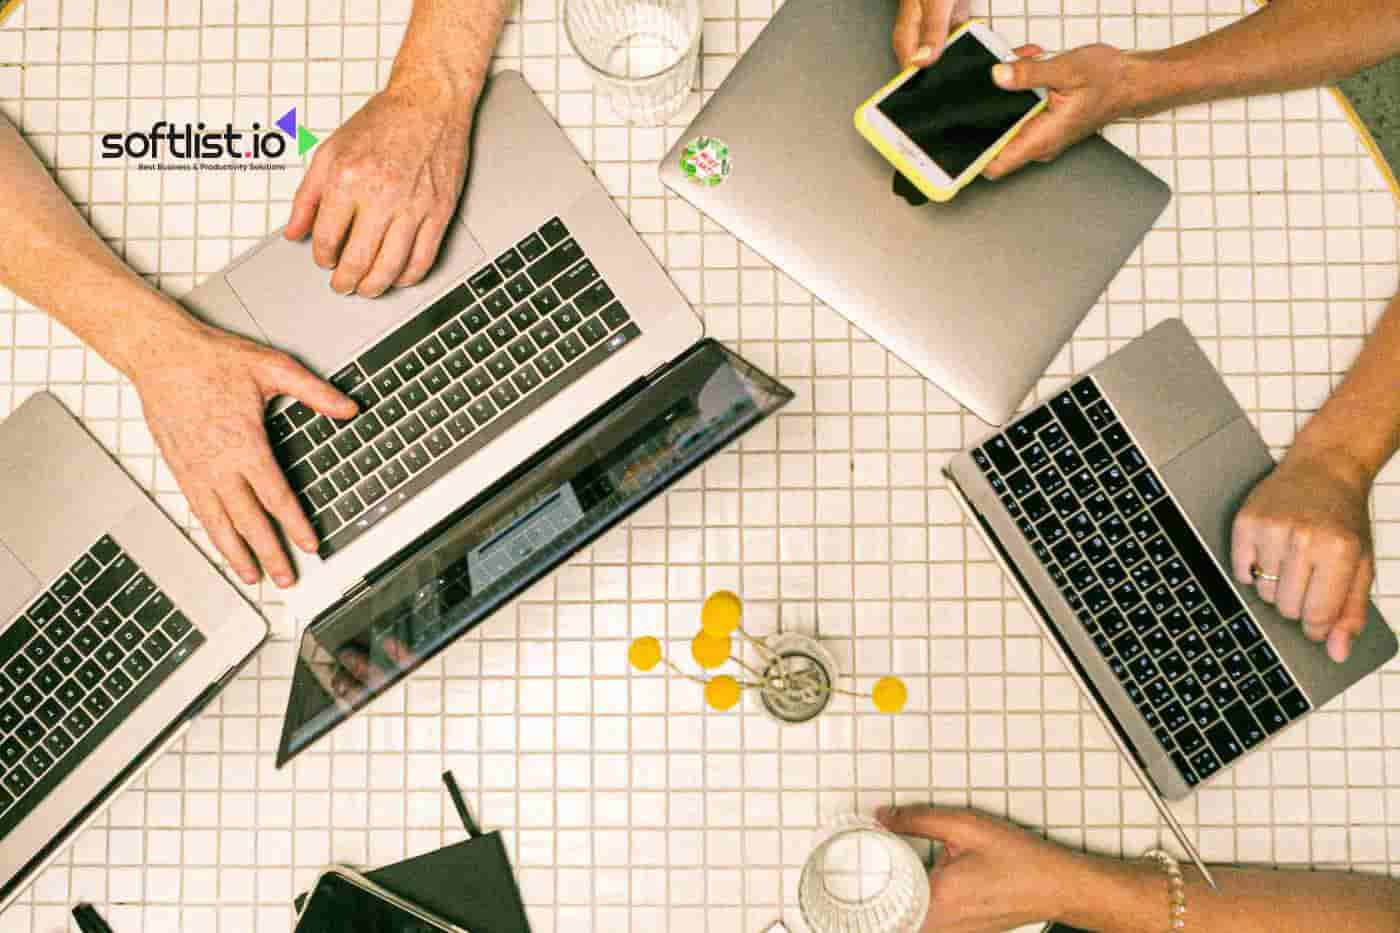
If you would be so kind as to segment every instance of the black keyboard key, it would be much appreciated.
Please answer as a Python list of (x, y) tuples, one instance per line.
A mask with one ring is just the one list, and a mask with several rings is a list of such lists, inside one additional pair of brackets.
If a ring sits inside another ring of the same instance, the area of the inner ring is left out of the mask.
[(577, 334), (571, 333), (566, 335), (556, 345), (565, 361), (571, 361), (582, 355), (587, 348)]
[(513, 302), (524, 302), (535, 289), (523, 274), (508, 281), (505, 287), (505, 292)]
[(1151, 657), (1155, 659), (1162, 658), (1172, 651), (1173, 645), (1171, 638), (1162, 628), (1157, 627), (1143, 634), (1142, 639), (1144, 646)]
[(551, 321), (542, 321), (531, 329), (530, 334), (536, 344), (540, 347), (545, 347), (553, 343), (559, 335), (559, 331)]
[[(1205, 635), (1206, 642), (1214, 653), (1219, 657), (1223, 658), (1231, 655), (1235, 648), (1234, 640), (1226, 628), (1219, 627)], [(1239, 661), (1244, 662), (1243, 654)], [(1243, 673), (1232, 676), (1243, 676)]]
[(1021, 459), (1034, 474), (1049, 462), (1049, 456), (1040, 444), (1033, 444), (1021, 451)]
[(1100, 530), (1110, 545), (1115, 545), (1127, 538), (1129, 534), (1127, 527), (1123, 521), (1114, 514), (1101, 522)]
[(1128, 488), (1114, 497), (1115, 506), (1121, 515), (1129, 518), (1140, 513), (1144, 503), (1134, 490)]
[(1208, 684), (1215, 680), (1222, 672), (1221, 664), (1211, 653), (1202, 653), (1192, 664), (1192, 670), (1201, 683)]
[(443, 428), (438, 428), (427, 436), (424, 443), (434, 456), (443, 456), (453, 445), (448, 432)]
[(1223, 717), (1245, 748), (1251, 748), (1258, 744), (1266, 737), (1267, 732), (1243, 702), (1238, 702), (1223, 710)]
[(525, 266), (525, 261), (515, 249), (509, 249), (497, 259), (495, 265), (504, 275), (512, 276), (521, 271)]
[(1071, 567), (1066, 573), (1069, 580), (1077, 589), (1082, 590), (1094, 585), (1095, 581), (1094, 573), (1087, 562), (1082, 561)]
[(425, 425), (430, 428), (434, 427), (445, 421), (448, 416), (447, 406), (440, 399), (435, 399), (421, 410), (420, 414)]
[(459, 382), (451, 385), (441, 396), (441, 400), (451, 412), (458, 411), (469, 403), (471, 398), (471, 393), (464, 384)]
[(1187, 755), (1194, 754), (1204, 746), (1206, 741), (1205, 737), (1195, 725), (1188, 725), (1174, 736), (1177, 746)]
[(153, 664), (141, 651), (134, 651), (123, 660), (122, 667), (125, 673), (135, 681), (141, 680), (151, 669)]
[(1094, 441), (1094, 431), (1069, 393), (1062, 393), (1051, 400), (1050, 407), (1077, 447), (1085, 447)]
[(536, 286), (541, 286), (553, 279), (579, 259), (582, 255), (582, 251), (573, 240), (567, 240), (547, 254), (529, 265), (527, 273)]
[(1082, 595), (1086, 609), (1093, 615), (1097, 615), (1105, 610), (1112, 604), (1108, 593), (1101, 586), (1096, 585)]
[(78, 667), (82, 657), (73, 646), (63, 646), (56, 651), (52, 664), (64, 677), (70, 674)]
[(438, 365), (428, 370), (421, 379), (422, 383), (426, 391), (431, 395), (437, 395), (446, 388), (452, 380), (443, 366)]
[(515, 368), (515, 364), (508, 352), (502, 351), (493, 356), (487, 363), (487, 367), (493, 377), (497, 380), (505, 379)]
[(177, 611), (168, 616), (162, 624), (162, 629), (168, 637), (177, 642), (192, 630), (193, 626), (181, 612)]
[(476, 335), (467, 345), (468, 352), (475, 357), (478, 352), (478, 348), (484, 345), (489, 356), (490, 346), (488, 338), (480, 332), (491, 323), (491, 315), (483, 306), (475, 306), (462, 315), (460, 321), (472, 335)]
[(1111, 559), (1098, 566), (1096, 570), (1100, 579), (1111, 590), (1118, 586), (1126, 577), (1126, 573), (1116, 560)]
[(79, 667), (76, 676), (80, 683), (89, 690), (101, 683), (105, 675), (104, 669), (93, 661), (88, 661)]
[(285, 414), (279, 413), (272, 416), (265, 421), (265, 429), (271, 444), (278, 445), (295, 433), (296, 428)]
[(574, 301), (574, 305), (582, 316), (587, 317), (604, 307), (614, 298), (613, 292), (604, 281), (599, 280), (577, 295)]
[[(1141, 562), (1133, 566), (1130, 574), (1140, 589), (1146, 590), (1157, 586), (1161, 581), (1161, 577), (1149, 562)], [(1170, 606), (1157, 611), (1165, 612)], [(1125, 565), (1131, 561), (1124, 561)], [(1124, 541), (1125, 545), (1131, 542)]]
[(286, 471), (286, 477), (292, 489), (297, 492), (301, 492), (314, 483), (318, 475), (318, 471), (310, 461), (306, 460)]
[(357, 404), (361, 413), (368, 411), (380, 402), (380, 394), (372, 384), (366, 383), (349, 395)]
[(1089, 469), (1081, 468), (1070, 474), (1069, 485), (1080, 498), (1087, 498), (1099, 493), (1100, 487)]
[(1255, 671), (1262, 673), (1271, 669), (1278, 663), (1278, 657), (1269, 644), (1263, 641), (1246, 651)]
[(1204, 731), (1219, 719), (1218, 711), (1208, 697), (1203, 696), (1188, 708), (1188, 714), (1196, 726)]
[(540, 228), (540, 234), (548, 244), (553, 245), (564, 239), (569, 235), (566, 227), (560, 219), (556, 217), (549, 221)]
[(90, 655), (96, 648), (101, 640), (92, 628), (87, 626), (83, 626), (75, 630), (69, 644), (83, 656)]
[[(1188, 675), (1176, 681), (1174, 685), (1178, 698), (1185, 704), (1189, 706), (1199, 701), (1204, 695), (1204, 689), (1194, 676)], [(1190, 660), (1189, 654), (1186, 660)]]
[(1006, 435), (1017, 449), (1023, 448), (1035, 441), (1037, 432), (1044, 427), (1052, 422), (1053, 417), (1049, 408), (1043, 406), (1035, 409), (1006, 429)]
[(1247, 703), (1254, 704), (1268, 696), (1267, 689), (1261, 680), (1255, 675), (1249, 675), (1239, 680), (1236, 685), (1241, 695)]
[(1229, 618), (1242, 609), (1240, 601), (1226, 579), (1173, 502), (1168, 498), (1163, 498), (1150, 507), (1154, 515), (1186, 564), (1194, 570), (1205, 593), (1222, 617)]
[(1083, 542), (1091, 536), (1095, 530), (1092, 522), (1087, 513), (1081, 511), (1068, 519), (1065, 524), (1075, 542)]
[(84, 555), (71, 567), (70, 572), (80, 583), (85, 585), (95, 579), (100, 574), (101, 566), (98, 562), (88, 555)]
[(401, 379), (406, 383), (415, 379), (425, 368), (424, 362), (413, 352), (411, 351), (395, 364), (395, 370)]
[(343, 522), (348, 522), (364, 511), (364, 506), (354, 491), (350, 491), (340, 498), (334, 507), (337, 514)]
[(1115, 465), (1099, 473), (1098, 477), (1105, 489), (1111, 496), (1115, 495), (1127, 486), (1128, 481), (1119, 467)]
[(343, 525), (333, 508), (326, 508), (309, 518), (310, 522), (319, 540), (323, 541)]
[(1206, 730), (1205, 734), (1218, 759), (1223, 762), (1229, 762), (1243, 754), (1244, 748), (1240, 740), (1236, 738), (1225, 722), (1217, 722)]
[(438, 332), (438, 336), (448, 349), (457, 348), (468, 339), (468, 333), (466, 327), (460, 320), (452, 320)]
[(546, 286), (532, 297), (531, 304), (535, 311), (542, 316), (546, 316), (559, 307), (562, 303), (559, 297), (553, 288)]
[(332, 482), (328, 479), (322, 479), (305, 490), (306, 499), (313, 505), (312, 511), (318, 511), (331, 503), (336, 495), (336, 490)]
[(355, 430), (344, 430), (334, 440), (333, 445), (339, 456), (343, 458), (350, 456), (363, 445)]
[(380, 479), (390, 491), (402, 484), (408, 477), (408, 471), (401, 463), (396, 460), (387, 465), (378, 475)]
[(352, 462), (347, 461), (331, 474), (331, 478), (339, 492), (344, 493), (358, 483), (360, 475)]
[(75, 738), (81, 738), (93, 724), (93, 720), (84, 709), (79, 708), (72, 711), (63, 721), (64, 728)]
[[(97, 689), (90, 692), (83, 702), (84, 711), (95, 719), (99, 719), (112, 707), (112, 698), (102, 689)], [(111, 683), (119, 679), (130, 688), (130, 680), (118, 671), (108, 677), (107, 689), (110, 689)], [(121, 694), (114, 693), (118, 698)]]
[(499, 409), (507, 408), (519, 398), (519, 394), (509, 381), (502, 381), (493, 387), (489, 394), (491, 399)]
[(604, 323), (611, 329), (616, 329), (627, 323), (631, 319), (622, 304), (618, 302), (613, 302), (602, 312), (601, 317)]
[(128, 617), (134, 614), (156, 590), (155, 584), (142, 572), (126, 585), (112, 600), (112, 606), (121, 614)]
[(75, 627), (91, 619), (95, 611), (90, 603), (82, 595), (72, 601), (65, 609), (61, 620), (50, 622), (47, 628), (50, 632), (50, 637), (56, 639), (61, 637), (51, 630), (61, 623)]
[[(1166, 681), (1160, 677), (1148, 684), (1144, 689), (1145, 696), (1154, 711), (1173, 701), (1174, 695)], [(1160, 714), (1156, 717), (1160, 722)]]
[(1006, 477), (1006, 483), (1009, 489), (1019, 498), (1023, 498), (1037, 489), (1034, 482), (1025, 470), (1018, 469)]
[(1272, 697), (1267, 697), (1253, 704), (1252, 711), (1265, 730), (1270, 734), (1277, 732), (1287, 725), (1289, 718)]
[(539, 314), (527, 303), (522, 303), (510, 312), (510, 321), (517, 331), (524, 332), (539, 321)]
[(124, 654), (122, 646), (115, 640), (108, 640), (99, 647), (95, 655), (97, 662), (102, 666), (108, 669), (116, 668)]
[(120, 548), (109, 535), (103, 535), (89, 550), (89, 555), (102, 565), (110, 564), (121, 552)]
[(1084, 504), (1091, 517), (1097, 522), (1101, 522), (1113, 515), (1113, 506), (1107, 495), (1100, 491), (1092, 494), (1084, 499)]
[(43, 636), (36, 636), (27, 643), (24, 650), (30, 661), (37, 666), (47, 661), (53, 655), (53, 647)]
[(1097, 473), (1114, 462), (1112, 456), (1102, 444), (1097, 442), (1084, 450), (1084, 458), (1090, 469)]
[(588, 318), (578, 330), (579, 334), (589, 346), (595, 345), (601, 341), (607, 336), (608, 328), (596, 318)]
[(1053, 461), (1064, 474), (1071, 477), (1083, 469), (1085, 465), (1082, 456), (1074, 447), (1064, 447), (1053, 455)]
[(1252, 620), (1246, 616), (1241, 616), (1230, 621), (1227, 626), (1239, 647), (1246, 651), (1262, 641), (1263, 637), (1259, 630)]
[(1150, 505), (1165, 495), (1165, 491), (1154, 473), (1150, 470), (1144, 470), (1132, 478), (1133, 486), (1144, 503)]
[(520, 253), (527, 261), (533, 261), (546, 252), (548, 247), (539, 235), (533, 233), (516, 246)]
[(401, 421), (397, 427), (398, 434), (405, 445), (410, 445), (420, 438), (427, 430), (422, 420), (418, 415), (414, 414)]
[(401, 462), (413, 473), (419, 472), (431, 462), (431, 457), (421, 444), (414, 444), (405, 451), (401, 458)]
[(405, 445), (396, 431), (387, 431), (373, 446), (381, 462), (391, 460), (400, 453)]
[[(461, 412), (452, 417), (447, 423), (446, 427), (454, 440), (461, 441), (475, 430), (470, 417), (466, 412)], [(390, 483), (391, 488), (398, 483)]]
[(95, 606), (99, 606), (106, 602), (120, 590), (138, 572), (135, 562), (127, 555), (121, 553), (85, 591), (86, 598)]
[(1143, 647), (1136, 634), (1130, 631), (1123, 634), (1113, 641), (1113, 647), (1115, 652), (1125, 663), (1131, 661), (1144, 651)]
[(1310, 705), (1298, 689), (1294, 689), (1283, 695), (1279, 701), (1281, 708), (1290, 719), (1295, 719), (1309, 711)]
[(121, 624), (122, 620), (110, 607), (105, 607), (96, 614), (92, 621), (92, 625), (99, 635), (104, 638), (111, 636)]
[(1207, 692), (1219, 708), (1225, 709), (1234, 704), (1240, 696), (1231, 679), (1227, 677), (1218, 679), (1207, 688)]
[(571, 305), (565, 305), (557, 310), (550, 316), (550, 320), (561, 333), (571, 330), (580, 322), (582, 318), (578, 311)]
[(1189, 669), (1186, 662), (1178, 652), (1173, 651), (1158, 659), (1158, 666), (1167, 682), (1173, 683), (1185, 676)]
[(0, 743), (0, 764), (10, 768), (23, 758), (24, 746), (17, 738), (11, 737)]
[(31, 775), (39, 777), (53, 765), (53, 758), (44, 747), (35, 747), (24, 760), (24, 765)]
[(377, 449), (373, 447), (364, 447), (352, 460), (356, 470), (362, 475), (367, 475), (377, 469), (383, 461)]
[(50, 729), (59, 724), (66, 712), (61, 704), (54, 698), (48, 698), (38, 708), (36, 714), (38, 719), (45, 727)]
[(1264, 681), (1274, 695), (1278, 696), (1293, 688), (1294, 684), (1292, 679), (1280, 665), (1263, 674)]
[(1128, 631), (1131, 627), (1126, 617), (1116, 609), (1110, 608), (1098, 617), (1097, 622), (1105, 636), (1115, 638)]
[(597, 279), (599, 275), (590, 261), (586, 260), (569, 269), (553, 281), (553, 286), (562, 300), (566, 301)]
[(1207, 748), (1191, 758), (1191, 766), (1200, 780), (1204, 780), (1220, 769), (1222, 765), (1212, 749)]
[(982, 449), (995, 467), (1001, 474), (1006, 474), (1017, 468), (1019, 464), (1008, 440), (1003, 435), (997, 435), (985, 443)]
[(1050, 466), (1036, 474), (1036, 484), (1046, 496), (1050, 496), (1063, 487), (1065, 483), (1064, 479), (1054, 467)]
[(481, 397), (472, 403), (467, 409), (478, 427), (482, 426), (497, 414), (496, 408), (489, 397)]
[(511, 377), (517, 389), (523, 394), (530, 391), (541, 383), (541, 379), (535, 367), (526, 364)]
[(334, 444), (328, 444), (319, 448), (308, 461), (321, 474), (327, 473), (334, 468), (336, 464), (340, 462), (342, 456), (335, 448)]
[(1129, 664), (1129, 668), (1138, 683), (1145, 683), (1149, 682), (1158, 675), (1158, 669), (1149, 654), (1141, 654)]
[(1035, 493), (1021, 501), (1021, 505), (1028, 519), (1033, 523), (1038, 522), (1050, 514), (1050, 506), (1039, 493)]
[(317, 444), (323, 444), (333, 436), (336, 430), (336, 424), (324, 416), (318, 416), (305, 430), (306, 434)]
[(85, 692), (80, 683), (74, 679), (68, 679), (59, 686), (56, 692), (57, 699), (66, 709), (71, 710), (77, 707)]
[(488, 264), (470, 277), (468, 283), (479, 298), (483, 296), (500, 286), (504, 278), (493, 265)]
[(538, 351), (528, 335), (521, 335), (509, 345), (508, 351), (518, 364), (524, 364)]
[(50, 592), (57, 596), (61, 602), (67, 603), (77, 596), (81, 589), (79, 582), (71, 576), (64, 574), (50, 587)]
[(130, 651), (139, 645), (143, 637), (142, 631), (134, 623), (126, 622), (115, 634), (116, 641), (125, 651)]
[(1160, 708), (1158, 712), (1163, 723), (1168, 729), (1174, 732), (1189, 724), (1189, 717), (1185, 709), (1180, 702), (1173, 701)]

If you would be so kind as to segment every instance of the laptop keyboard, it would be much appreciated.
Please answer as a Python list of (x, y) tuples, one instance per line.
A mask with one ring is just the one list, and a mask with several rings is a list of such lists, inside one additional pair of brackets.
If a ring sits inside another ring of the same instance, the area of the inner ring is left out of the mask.
[(1310, 705), (1186, 519), (1091, 378), (1083, 378), (971, 452), (974, 459), (1164, 749), (1190, 786), (1198, 784), (1310, 709)]
[(4, 837), (70, 773), (206, 639), (110, 536), (103, 536), (0, 634), (0, 838)]
[(327, 558), (641, 333), (562, 222), (555, 217), (365, 352), (330, 380), (358, 401), (362, 413), (346, 424), (320, 416), (299, 401), (271, 416), (266, 423), (275, 452), (322, 542), (319, 554)]

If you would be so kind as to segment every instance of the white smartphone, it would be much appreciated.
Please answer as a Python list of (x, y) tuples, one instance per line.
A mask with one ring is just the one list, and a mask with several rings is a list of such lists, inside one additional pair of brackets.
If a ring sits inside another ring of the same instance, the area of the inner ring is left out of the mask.
[(332, 866), (323, 871), (299, 913), (294, 933), (433, 933), (467, 933), (469, 932), (402, 899), (350, 869), (339, 866)]
[(990, 71), (995, 64), (1017, 59), (1008, 42), (979, 21), (969, 21), (951, 36), (939, 60), (927, 68), (909, 67), (870, 97), (855, 113), (856, 129), (926, 196), (936, 201), (947, 201), (970, 182), (1046, 103), (1045, 90), (1004, 91), (993, 82)]

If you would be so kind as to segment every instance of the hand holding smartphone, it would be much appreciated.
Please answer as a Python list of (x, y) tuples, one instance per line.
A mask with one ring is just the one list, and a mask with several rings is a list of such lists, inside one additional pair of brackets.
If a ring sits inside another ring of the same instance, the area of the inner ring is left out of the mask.
[(971, 182), (1030, 119), (1046, 106), (1045, 90), (1005, 91), (995, 85), (990, 72), (995, 64), (1017, 59), (1009, 44), (980, 21), (969, 21), (951, 35), (940, 59), (928, 68), (911, 67), (894, 78), (857, 109), (854, 120), (857, 130), (921, 192), (934, 201), (946, 201)]

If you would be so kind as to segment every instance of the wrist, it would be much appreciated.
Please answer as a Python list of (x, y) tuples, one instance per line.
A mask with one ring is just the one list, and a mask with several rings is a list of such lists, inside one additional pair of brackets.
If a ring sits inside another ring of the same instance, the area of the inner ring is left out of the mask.
[(204, 337), (210, 328), (190, 315), (174, 301), (161, 294), (154, 293), (128, 310), (129, 324), (120, 328), (118, 336), (99, 349), (104, 359), (138, 387), (150, 374), (164, 366), (166, 361), (183, 355), (180, 346)]
[(1174, 106), (1190, 92), (1185, 83), (1189, 70), (1172, 61), (1166, 50), (1153, 51), (1130, 51), (1125, 53), (1126, 62), (1123, 86), (1127, 99), (1124, 115), (1140, 118), (1157, 114)]
[(1375, 463), (1369, 458), (1348, 447), (1343, 438), (1334, 437), (1326, 426), (1309, 423), (1298, 435), (1284, 459), (1283, 464), (1305, 463), (1322, 471), (1334, 480), (1352, 489), (1363, 498), (1368, 496), (1383, 463)]
[(1078, 928), (1107, 931), (1158, 928), (1167, 911), (1168, 898), (1165, 876), (1156, 866), (1134, 861), (1110, 859), (1099, 856), (1076, 854), (1076, 862), (1062, 890), (1068, 892), (1052, 920)]

